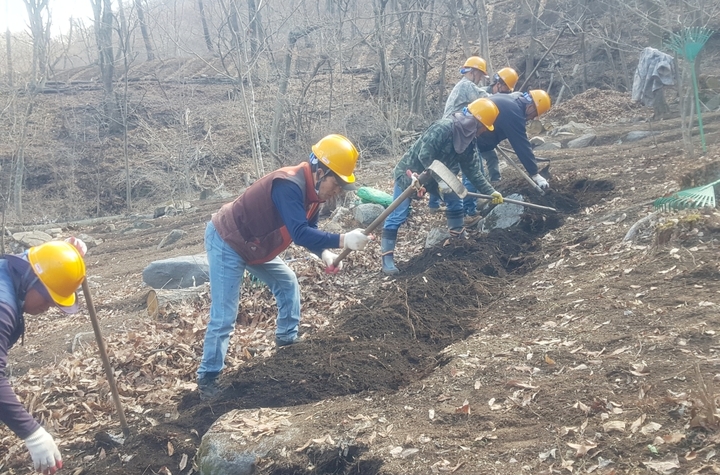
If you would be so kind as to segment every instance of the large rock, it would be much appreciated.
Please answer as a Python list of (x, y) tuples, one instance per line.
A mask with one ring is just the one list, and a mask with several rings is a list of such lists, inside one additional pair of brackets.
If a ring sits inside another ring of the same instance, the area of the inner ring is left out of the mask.
[(590, 134), (585, 134), (579, 137), (568, 142), (568, 148), (584, 148), (590, 146), (594, 142), (596, 138), (596, 134), (588, 133)]
[(562, 148), (562, 147), (561, 143), (555, 142), (546, 142), (534, 148), (535, 151), (552, 150), (557, 150)]
[(143, 271), (143, 281), (152, 288), (159, 289), (170, 289), (185, 288), (197, 286), (209, 281), (209, 267), (206, 253), (192, 256), (183, 256), (156, 261), (148, 265)]
[(358, 205), (353, 209), (353, 215), (356, 221), (357, 221), (364, 226), (371, 224), (376, 218), (380, 216), (385, 209), (382, 205), (377, 204), (373, 203), (367, 203)]
[(448, 228), (432, 228), (426, 238), (425, 248), (431, 248), (451, 238)]
[(27, 248), (39, 245), (52, 240), (52, 236), (44, 232), (40, 231), (31, 231), (29, 232), (18, 232), (13, 234), (12, 237), (15, 241), (19, 242), (22, 245)]
[[(508, 203), (504, 203), (497, 206), (484, 218), (481, 229), (484, 232), (488, 232), (494, 228), (505, 229), (515, 225), (519, 222), (524, 211), (524, 207), (520, 205)], [(521, 201), (524, 201), (524, 196), (517, 194), (513, 194), (505, 198)]]
[[(299, 426), (290, 422), (290, 412), (283, 412), (271, 409), (257, 409), (253, 410), (233, 410), (220, 417), (210, 428), (202, 438), (196, 457), (200, 475), (254, 475), (257, 471), (257, 466), (261, 459), (267, 459), (279, 462), (287, 461), (290, 456), (301, 452), (308, 442)], [(333, 445), (334, 441), (329, 436), (318, 442)]]
[(586, 133), (590, 133), (592, 131), (590, 126), (586, 124), (570, 121), (569, 123), (559, 127), (553, 129), (550, 135), (554, 136), (559, 135), (574, 135)]
[(647, 131), (631, 131), (626, 135), (625, 140), (628, 142), (632, 142), (637, 141), (650, 136), (657, 135), (657, 132)]

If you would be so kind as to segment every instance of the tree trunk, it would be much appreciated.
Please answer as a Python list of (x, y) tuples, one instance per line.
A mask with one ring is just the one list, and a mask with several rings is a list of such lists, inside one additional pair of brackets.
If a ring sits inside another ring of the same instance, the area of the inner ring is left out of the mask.
[(270, 151), (276, 158), (279, 157), (279, 145), (280, 125), (282, 121), (286, 101), (285, 100), (289, 79), (291, 73), (292, 57), (293, 50), (298, 40), (306, 36), (320, 26), (312, 26), (301, 30), (295, 29), (291, 30), (288, 36), (288, 44), (285, 57), (284, 68), (280, 71), (280, 78), (277, 96), (276, 97), (273, 119), (270, 134)]
[(209, 299), (209, 285), (205, 284), (197, 287), (178, 289), (154, 289), (149, 291), (146, 300), (147, 311), (149, 316), (153, 318), (157, 318), (172, 313), (174, 307), (182, 305), (190, 305), (196, 302), (201, 302)]
[(214, 53), (214, 51), (212, 42), (206, 18), (205, 10), (204, 9), (203, 0), (198, 0), (198, 6), (203, 32), (204, 37), (207, 49), (210, 53)]
[(112, 36), (113, 16), (111, 6), (111, 0), (91, 0), (94, 12), (96, 38), (98, 49), (98, 61), (101, 72), (104, 95), (103, 102), (104, 118), (107, 122), (108, 132), (112, 134), (122, 131), (122, 124), (119, 109), (114, 96), (114, 87), (113, 83), (114, 73), (114, 62), (112, 40)]
[[(147, 61), (151, 61), (155, 58), (151, 41), (149, 33), (145, 19), (144, 8), (142, 4), (142, 0), (135, 0), (136, 8), (141, 31), (146, 50)], [(203, 14), (202, 18), (204, 27), (207, 28), (205, 22)]]
[(29, 24), (33, 42), (33, 53), (32, 58), (30, 84), (33, 89), (42, 89), (46, 79), (47, 65), (47, 49), (49, 41), (50, 27), (50, 18), (48, 8), (48, 0), (23, 0), (25, 4), (28, 15)]
[(468, 38), (462, 20), (459, 16), (457, 9), (457, 0), (449, 0), (448, 5), (449, 11), (454, 23), (456, 24), (460, 38), (464, 57), (466, 58), (471, 55)]
[(33, 111), (35, 93), (31, 92), (25, 112), (22, 118), (21, 131), (16, 154), (14, 179), (13, 186), (13, 199), (16, 218), (19, 222), (22, 222), (22, 190), (24, 178), (25, 163), (24, 158), (28, 125), (30, 121), (30, 117)]
[(5, 34), (6, 42), (7, 66), (7, 76), (8, 84), (11, 88), (14, 86), (13, 75), (12, 49), (11, 35), (9, 27), (8, 27)]
[[(116, 55), (115, 60), (118, 60), (122, 57), (123, 53), (128, 54), (130, 53), (129, 44), (130, 46), (128, 24), (126, 18), (123, 6), (123, 1), (118, 1), (118, 10), (119, 24), (120, 32), (118, 36), (120, 41), (118, 47)], [(127, 69), (125, 73), (127, 76)]]
[(490, 54), (489, 43), (489, 24), (485, 0), (478, 0), (477, 8), (478, 14), (478, 20), (480, 32), (479, 33), (479, 48), (481, 57), (487, 61), (487, 73), (491, 75), (494, 70)]
[(256, 4), (255, 0), (247, 0), (248, 10), (249, 25), (250, 39), (251, 55), (253, 58), (257, 56), (261, 45), (264, 41), (264, 30), (262, 26), (262, 19)]

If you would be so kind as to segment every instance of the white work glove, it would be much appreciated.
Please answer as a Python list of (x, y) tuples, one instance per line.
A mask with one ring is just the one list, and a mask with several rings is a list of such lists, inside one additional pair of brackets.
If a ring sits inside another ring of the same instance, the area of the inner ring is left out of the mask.
[(64, 240), (74, 246), (78, 251), (80, 253), (81, 257), (84, 257), (87, 251), (87, 246), (81, 239), (74, 237), (70, 237)]
[(33, 461), (34, 469), (38, 472), (45, 474), (53, 474), (63, 466), (61, 455), (53, 438), (44, 428), (41, 427), (24, 440)]
[(500, 192), (496, 191), (491, 194), (491, 203), (495, 205), (497, 205), (502, 204), (504, 200), (503, 197)]
[(449, 194), (451, 194), (453, 191), (445, 182), (441, 180), (437, 180), (438, 186), (439, 191), (442, 196)]
[(355, 251), (359, 250), (363, 250), (371, 238), (363, 233), (363, 229), (358, 228), (350, 232), (344, 234), (344, 247), (351, 250)]
[(532, 176), (532, 178), (535, 182), (541, 189), (545, 189), (549, 188), (549, 184), (547, 180), (539, 174), (536, 174)]
[(338, 266), (334, 266), (333, 264), (338, 255), (328, 250), (324, 250), (321, 255), (321, 259), (325, 266), (325, 272), (328, 274), (337, 274), (343, 267), (343, 262), (341, 261)]

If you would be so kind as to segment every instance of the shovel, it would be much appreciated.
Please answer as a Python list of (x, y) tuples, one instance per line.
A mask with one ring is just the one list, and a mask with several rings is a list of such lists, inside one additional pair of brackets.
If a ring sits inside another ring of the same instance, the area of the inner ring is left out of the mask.
[[(493, 196), (469, 192), (455, 174), (446, 167), (440, 161), (434, 161), (427, 169), (432, 172), (436, 180), (443, 180), (447, 186), (461, 198), (463, 198), (467, 196), (491, 200)], [(534, 208), (547, 211), (558, 212), (555, 208), (543, 206), (512, 199), (504, 199), (503, 202)]]
[(501, 153), (505, 159), (507, 163), (516, 169), (520, 174), (536, 191), (542, 195), (546, 194), (543, 189), (533, 181), (533, 179), (523, 170), (506, 154), (504, 150), (498, 147), (498, 149)]
[[(411, 197), (422, 186), (428, 183), (434, 176), (427, 170), (418, 175), (416, 179), (413, 179), (413, 183), (404, 190), (402, 194), (397, 197), (374, 221), (363, 230), (363, 234), (368, 235), (380, 225), (390, 213), (394, 210), (405, 200)], [(346, 248), (342, 252), (333, 262), (333, 267), (337, 267), (342, 260), (352, 251)], [(436, 160), (431, 166), (435, 165), (438, 169), (442, 168), (447, 174), (452, 175), (452, 172), (440, 162)]]

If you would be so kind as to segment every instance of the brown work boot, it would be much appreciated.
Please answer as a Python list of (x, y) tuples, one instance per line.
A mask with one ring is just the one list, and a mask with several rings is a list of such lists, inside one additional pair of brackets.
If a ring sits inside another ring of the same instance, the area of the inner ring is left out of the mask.
[(463, 223), (464, 227), (469, 228), (474, 227), (482, 218), (483, 217), (479, 214), (475, 214), (477, 215), (469, 216), (465, 216)]

